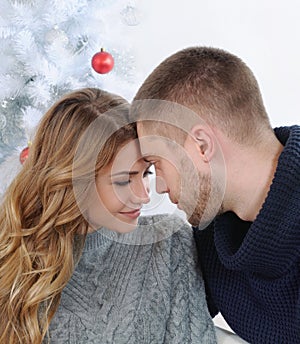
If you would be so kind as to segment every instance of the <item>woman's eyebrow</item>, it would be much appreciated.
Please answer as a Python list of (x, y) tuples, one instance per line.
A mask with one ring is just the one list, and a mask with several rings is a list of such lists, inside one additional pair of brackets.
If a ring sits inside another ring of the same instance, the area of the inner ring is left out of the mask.
[(122, 171), (115, 173), (111, 175), (111, 177), (123, 175), (135, 175), (139, 173), (138, 171)]

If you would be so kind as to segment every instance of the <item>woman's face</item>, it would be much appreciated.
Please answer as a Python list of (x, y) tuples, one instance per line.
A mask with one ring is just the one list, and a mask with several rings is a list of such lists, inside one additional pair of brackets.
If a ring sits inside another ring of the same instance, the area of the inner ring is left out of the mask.
[(100, 171), (96, 179), (96, 185), (97, 193), (93, 199), (88, 213), (89, 221), (93, 230), (103, 227), (110, 229), (117, 232), (124, 233), (132, 231), (136, 227), (142, 206), (150, 201), (149, 194), (149, 183), (148, 179), (150, 164), (143, 160), (140, 151), (138, 140), (131, 140), (120, 148), (114, 161)]

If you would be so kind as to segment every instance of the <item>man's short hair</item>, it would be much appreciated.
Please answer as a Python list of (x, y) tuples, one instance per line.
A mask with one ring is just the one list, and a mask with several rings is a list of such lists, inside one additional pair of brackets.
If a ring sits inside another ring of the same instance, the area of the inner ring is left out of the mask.
[[(196, 113), (210, 126), (219, 128), (231, 139), (242, 144), (252, 144), (259, 142), (264, 132), (272, 130), (263, 102), (257, 81), (249, 67), (238, 57), (220, 49), (205, 47), (192, 47), (180, 51), (167, 58), (149, 75), (136, 94), (134, 101), (152, 99), (165, 100), (183, 105)], [(136, 111), (137, 120), (141, 119)]]

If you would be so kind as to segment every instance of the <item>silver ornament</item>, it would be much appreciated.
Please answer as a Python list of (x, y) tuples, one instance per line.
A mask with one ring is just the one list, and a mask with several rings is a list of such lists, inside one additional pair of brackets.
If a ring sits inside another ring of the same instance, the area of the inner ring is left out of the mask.
[(7, 108), (8, 102), (9, 101), (3, 100), (1, 103), (1, 107), (3, 108)]
[(0, 130), (4, 129), (6, 127), (7, 121), (5, 115), (1, 114), (0, 115)]
[(129, 26), (136, 26), (140, 23), (139, 14), (137, 8), (132, 5), (128, 5), (121, 11), (121, 15), (124, 23)]
[(58, 26), (59, 25), (55, 25), (52, 29), (45, 33), (45, 42), (50, 45), (54, 43), (58, 43), (64, 46), (66, 46), (69, 42), (68, 36), (67, 35), (65, 31), (61, 30)]

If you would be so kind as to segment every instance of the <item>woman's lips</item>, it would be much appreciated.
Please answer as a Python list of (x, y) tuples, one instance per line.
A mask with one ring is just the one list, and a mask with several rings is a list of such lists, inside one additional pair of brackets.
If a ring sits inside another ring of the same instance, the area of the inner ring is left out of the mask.
[(132, 219), (135, 219), (139, 217), (140, 215), (140, 213), (141, 209), (137, 209), (132, 211), (126, 212), (120, 212), (120, 214), (121, 214)]

